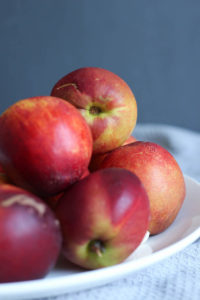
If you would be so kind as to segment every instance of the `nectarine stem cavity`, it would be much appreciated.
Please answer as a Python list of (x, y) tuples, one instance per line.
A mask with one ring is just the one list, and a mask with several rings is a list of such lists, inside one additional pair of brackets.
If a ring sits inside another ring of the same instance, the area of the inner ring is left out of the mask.
[(89, 112), (93, 115), (97, 115), (101, 113), (102, 111), (102, 109), (100, 107), (96, 106), (91, 106), (89, 110)]
[(105, 248), (103, 242), (100, 240), (92, 240), (89, 244), (89, 251), (90, 251), (97, 254), (98, 258), (99, 256), (100, 258), (105, 250)]

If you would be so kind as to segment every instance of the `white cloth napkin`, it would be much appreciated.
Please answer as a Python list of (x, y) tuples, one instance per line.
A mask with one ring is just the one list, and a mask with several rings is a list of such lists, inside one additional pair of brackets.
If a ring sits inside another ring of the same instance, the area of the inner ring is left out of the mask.
[[(135, 299), (140, 300), (169, 300), (173, 299), (178, 300), (200, 300), (200, 238), (196, 242), (189, 246), (184, 250), (161, 262), (114, 282), (100, 287), (75, 293), (66, 294), (61, 296), (48, 298), (48, 300), (103, 300), (107, 299), (112, 300), (131, 300)], [(174, 155), (182, 170), (186, 174), (200, 181), (200, 134), (184, 129), (165, 125), (143, 124), (138, 124), (133, 134), (138, 140), (142, 140), (155, 142), (163, 146)]]
[(135, 131), (134, 129), (133, 135), (139, 140), (146, 140), (154, 142), (159, 144), (164, 147), (175, 157), (181, 168), (184, 173), (194, 178), (200, 182), (200, 134), (196, 132), (190, 130), (172, 126), (166, 125), (140, 124), (142, 125), (137, 125)]

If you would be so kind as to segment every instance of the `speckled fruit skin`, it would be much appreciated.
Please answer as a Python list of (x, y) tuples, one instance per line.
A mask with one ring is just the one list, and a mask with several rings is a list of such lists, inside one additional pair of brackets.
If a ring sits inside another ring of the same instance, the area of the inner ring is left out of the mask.
[(124, 168), (131, 171), (139, 177), (143, 183), (148, 195), (150, 201), (151, 215), (151, 220), (149, 226), (149, 230), (151, 235), (160, 233), (170, 226), (176, 217), (181, 207), (185, 197), (185, 184), (182, 172), (178, 164), (172, 155), (160, 145), (150, 142), (143, 142), (139, 141), (116, 149), (109, 153), (101, 164), (100, 168), (106, 168), (115, 167)]
[(78, 108), (90, 127), (93, 135), (93, 153), (104, 153), (109, 151), (122, 145), (132, 132), (135, 126), (137, 118), (137, 106), (135, 98), (131, 90), (125, 81), (115, 74), (105, 69), (92, 67), (78, 69), (66, 75), (56, 83), (51, 92), (51, 95), (62, 98), (73, 104), (74, 106)]
[(17, 102), (5, 111), (0, 118), (0, 163), (8, 176), (15, 184), (32, 192), (42, 197), (47, 197), (55, 195), (61, 192), (71, 184), (80, 179), (83, 174), (88, 168), (89, 163), (92, 151), (92, 138), (90, 129), (78, 110), (71, 104), (59, 98), (47, 96), (24, 99)]
[[(122, 169), (112, 168), (110, 169), (102, 170), (92, 173), (84, 179), (76, 183), (70, 187), (59, 201), (55, 211), (57, 217), (60, 221), (63, 238), (63, 252), (67, 259), (80, 266), (87, 269), (94, 269), (116, 264), (121, 262), (125, 259), (136, 249), (143, 239), (148, 227), (150, 215), (149, 201), (145, 190), (140, 180), (135, 175), (128, 171)], [(100, 250), (98, 247), (94, 249), (93, 242), (101, 245)]]
[[(99, 154), (93, 154), (90, 162), (89, 167), (90, 172), (94, 172), (94, 171), (98, 170), (103, 161), (109, 152), (105, 153)], [(135, 142), (137, 140), (132, 136), (130, 136), (124, 143), (122, 146)]]
[(2, 184), (0, 187), (0, 266), (0, 283), (7, 282), (21, 281), (42, 278), (54, 267), (60, 252), (62, 240), (59, 223), (47, 205), (41, 200), (32, 194), (26, 191), (11, 185)]

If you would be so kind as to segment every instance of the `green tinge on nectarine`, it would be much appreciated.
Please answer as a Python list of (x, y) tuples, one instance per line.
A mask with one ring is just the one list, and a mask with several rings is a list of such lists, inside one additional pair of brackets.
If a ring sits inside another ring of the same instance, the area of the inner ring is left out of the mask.
[(105, 69), (92, 67), (87, 67), (76, 70), (68, 74), (62, 78), (56, 83), (51, 92), (51, 95), (64, 99), (72, 104), (79, 109), (89, 125), (93, 136), (93, 153), (104, 153), (122, 145), (132, 132), (136, 124), (137, 116), (137, 105), (135, 97), (130, 88), (124, 80), (115, 74)]
[(117, 168), (111, 168), (92, 173), (82, 180), (69, 187), (59, 201), (55, 209), (56, 215), (60, 222), (63, 236), (63, 252), (67, 259), (78, 265), (88, 269), (95, 269), (119, 263), (126, 259), (139, 245), (143, 239), (148, 227), (150, 216), (149, 200), (145, 190), (141, 182), (137, 176), (126, 170)]

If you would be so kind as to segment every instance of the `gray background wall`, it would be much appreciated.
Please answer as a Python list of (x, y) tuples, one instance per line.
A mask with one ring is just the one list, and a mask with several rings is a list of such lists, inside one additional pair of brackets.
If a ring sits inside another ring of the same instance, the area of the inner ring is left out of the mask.
[(200, 70), (200, 0), (151, 0), (56, 0), (0, 0), (0, 113), (17, 100), (32, 96), (49, 94), (52, 86), (60, 77), (77, 68), (87, 66), (96, 66), (108, 69), (122, 77), (134, 91), (138, 104), (138, 122), (162, 123), (180, 126), (200, 131), (200, 109), (199, 92)]

